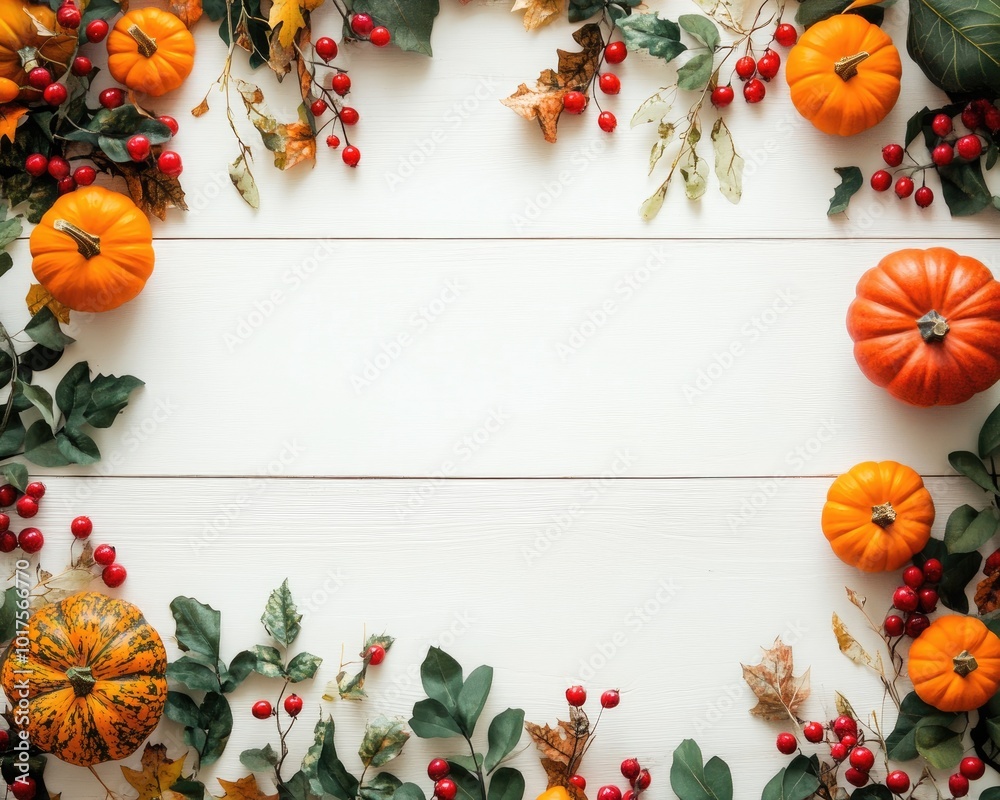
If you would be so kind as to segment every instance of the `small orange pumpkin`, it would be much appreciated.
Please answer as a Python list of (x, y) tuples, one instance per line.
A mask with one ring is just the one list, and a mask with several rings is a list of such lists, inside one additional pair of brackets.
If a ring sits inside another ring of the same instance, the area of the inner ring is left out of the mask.
[[(35, 20), (50, 32), (57, 29), (55, 12), (46, 5), (35, 5), (17, 0), (0, 0), (0, 78), (9, 79), (19, 86), (27, 84), (27, 67), (44, 66), (56, 77), (64, 73), (70, 59), (76, 51), (77, 36), (64, 33), (50, 35), (41, 33), (36, 25)], [(40, 93), (30, 89), (31, 97), (38, 97)]]
[(818, 22), (804, 32), (790, 52), (786, 64), (786, 79), (789, 86), (791, 99), (798, 112), (822, 132), (833, 135), (850, 136), (868, 129), (882, 121), (893, 108), (899, 96), (902, 67), (899, 54), (890, 37), (877, 26), (855, 14), (840, 14)]
[(175, 14), (153, 7), (148, 7), (129, 11), (119, 19), (107, 38), (108, 66), (113, 77), (132, 90), (154, 96), (160, 96), (180, 86), (192, 71), (194, 61), (195, 45), (194, 38), (182, 21)]
[(822, 529), (836, 555), (843, 561), (864, 571), (872, 572), (897, 570), (927, 545), (935, 515), (933, 502), (919, 475), (910, 468), (893, 461), (859, 463), (836, 479), (829, 490), (822, 514)]
[(33, 272), (38, 281), (57, 301), (74, 310), (96, 312), (113, 309), (137, 296), (152, 273), (154, 261), (150, 223), (141, 210), (127, 196), (100, 187), (90, 186), (62, 195), (45, 214), (30, 236)]
[(926, 703), (944, 712), (963, 712), (979, 708), (992, 698), (1000, 687), (1000, 639), (978, 618), (960, 615), (948, 615), (935, 620), (911, 645), (908, 657), (908, 673), (917, 696)]
[(975, 259), (942, 247), (924, 250), (908, 249), (892, 252), (862, 276), (847, 316), (847, 329), (854, 342), (854, 355), (860, 369), (874, 383), (883, 387), (900, 400), (917, 406), (948, 405), (965, 402), (978, 392), (986, 390), (1000, 379), (1000, 286), (987, 267)]

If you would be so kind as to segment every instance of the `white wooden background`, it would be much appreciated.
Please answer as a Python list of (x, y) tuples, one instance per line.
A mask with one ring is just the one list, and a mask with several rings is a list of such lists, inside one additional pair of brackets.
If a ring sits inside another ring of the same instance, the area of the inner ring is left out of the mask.
[[(198, 26), (199, 62), (188, 84), (156, 108), (179, 118), (190, 212), (155, 225), (158, 267), (142, 297), (117, 312), (73, 318), (74, 354), (102, 372), (133, 373), (148, 381), (123, 418), (98, 438), (106, 458), (95, 470), (58, 470), (37, 521), (48, 534), (45, 563), (60, 565), (72, 516), (87, 513), (130, 571), (120, 595), (137, 602), (163, 633), (173, 631), (167, 604), (177, 594), (192, 595), (223, 610), (227, 654), (264, 640), (258, 617), (268, 592), (287, 576), (308, 613), (301, 646), (326, 656), (293, 747), (304, 750), (325, 681), (335, 676), (342, 642), (351, 654), (366, 629), (397, 635), (397, 645), (369, 682), (369, 705), (335, 705), (339, 746), (350, 764), (367, 715), (406, 714), (420, 694), (416, 668), (430, 643), (442, 646), (469, 668), (488, 662), (498, 670), (487, 714), (518, 704), (530, 720), (555, 722), (566, 686), (582, 679), (595, 699), (604, 688), (622, 687), (623, 705), (605, 719), (584, 771), (592, 788), (621, 781), (616, 764), (632, 754), (653, 768), (652, 799), (668, 798), (669, 755), (689, 736), (732, 764), (739, 798), (754, 798), (783, 761), (772, 748), (778, 727), (753, 720), (739, 669), (781, 634), (814, 680), (807, 715), (830, 719), (837, 689), (862, 710), (883, 710), (878, 683), (839, 655), (829, 624), (832, 609), (864, 628), (843, 595), (847, 584), (870, 596), (875, 615), (890, 602), (892, 576), (864, 576), (835, 560), (819, 530), (819, 514), (831, 477), (865, 459), (899, 459), (925, 473), (941, 514), (976, 497), (948, 470), (947, 451), (972, 446), (980, 422), (1000, 398), (994, 391), (955, 409), (905, 408), (865, 380), (854, 363), (843, 319), (859, 275), (896, 247), (943, 243), (997, 266), (994, 219), (952, 220), (941, 201), (926, 211), (864, 189), (843, 220), (824, 215), (839, 165), (858, 163), (869, 174), (913, 110), (942, 98), (908, 61), (898, 109), (877, 130), (844, 142), (825, 138), (798, 118), (779, 79), (759, 107), (735, 103), (726, 116), (748, 164), (743, 204), (731, 207), (714, 189), (696, 206), (672, 191), (658, 220), (643, 224), (635, 210), (659, 182), (644, 175), (652, 131), (627, 129), (632, 110), (671, 75), (660, 63), (633, 55), (619, 68), (624, 92), (606, 104), (623, 123), (611, 138), (598, 131), (593, 114), (563, 120), (556, 147), (498, 102), (572, 45), (565, 22), (528, 36), (506, 2), (445, 3), (434, 33), (435, 58), (346, 47), (363, 165), (351, 171), (324, 148), (316, 168), (277, 173), (260, 147), (256, 170), (264, 203), (257, 214), (243, 205), (227, 181), (226, 164), (235, 154), (219, 97), (200, 121), (188, 115), (220, 68), (224, 49), (208, 22)], [(242, 776), (237, 753), (265, 743), (273, 728), (250, 718), (249, 705), (270, 688), (253, 678), (234, 699), (237, 723), (226, 758), (203, 778)], [(456, 753), (453, 742), (413, 740), (394, 771), (421, 782), (427, 758)], [(96, 800), (104, 795), (89, 777), (54, 767), (50, 786), (72, 800)], [(261, 77), (274, 109), (292, 114), (292, 87)], [(532, 798), (545, 784), (533, 752), (518, 757)], [(20, 242), (6, 285), (29, 281), (27, 242)], [(16, 292), (1, 299), (4, 320), (25, 312)], [(887, 28), (903, 42), (903, 8), (893, 8)], [(316, 15), (316, 36), (337, 31), (325, 9)], [(115, 766), (100, 770), (111, 786), (126, 791)], [(665, 10), (672, 17), (695, 8), (678, 1)]]

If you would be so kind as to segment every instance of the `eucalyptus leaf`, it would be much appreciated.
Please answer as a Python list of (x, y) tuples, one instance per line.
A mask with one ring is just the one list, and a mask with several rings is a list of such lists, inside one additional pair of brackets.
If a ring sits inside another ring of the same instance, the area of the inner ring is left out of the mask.
[(670, 771), (670, 786), (680, 800), (732, 800), (732, 780), (728, 767), (721, 760), (713, 759), (712, 776), (711, 781), (707, 773), (700, 748), (694, 740), (688, 739), (682, 741), (674, 751)]

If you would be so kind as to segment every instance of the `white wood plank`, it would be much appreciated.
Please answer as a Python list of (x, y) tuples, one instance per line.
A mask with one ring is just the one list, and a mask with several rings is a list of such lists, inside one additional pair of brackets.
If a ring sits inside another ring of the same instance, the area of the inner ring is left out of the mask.
[[(142, 297), (120, 310), (98, 317), (79, 316), (70, 331), (81, 341), (69, 351), (98, 370), (137, 374), (149, 384), (119, 423), (99, 438), (107, 459), (97, 469), (125, 475), (254, 474), (369, 476), (563, 476), (568, 475), (689, 476), (834, 474), (865, 458), (901, 460), (926, 473), (950, 474), (945, 455), (958, 447), (972, 448), (978, 425), (1000, 398), (993, 390), (960, 407), (924, 410), (906, 407), (866, 380), (855, 365), (844, 319), (859, 274), (898, 245), (891, 242), (800, 242), (791, 247), (769, 242), (520, 242), (233, 242), (161, 242), (155, 275)], [(986, 242), (951, 244), (996, 266), (994, 249)], [(19, 291), (3, 300), (4, 320), (26, 315)], [(23, 247), (5, 283), (30, 282)]]
[[(738, 797), (754, 797), (782, 762), (772, 745), (779, 726), (749, 717), (750, 696), (741, 682), (739, 662), (753, 663), (778, 634), (793, 644), (799, 669), (812, 665), (813, 696), (803, 710), (808, 717), (832, 719), (834, 691), (845, 692), (860, 713), (883, 709), (878, 681), (840, 656), (828, 620), (835, 609), (868, 645), (863, 623), (844, 595), (844, 584), (868, 596), (875, 616), (887, 605), (897, 577), (863, 575), (834, 558), (818, 527), (828, 479), (789, 480), (736, 532), (724, 520), (759, 490), (753, 480), (449, 482), (418, 515), (399, 518), (415, 484), (406, 481), (86, 480), (55, 478), (36, 522), (49, 536), (43, 559), (49, 569), (63, 563), (71, 517), (86, 512), (95, 520), (95, 540), (115, 543), (130, 577), (118, 594), (137, 603), (168, 641), (173, 631), (167, 604), (178, 593), (195, 597), (223, 611), (224, 654), (265, 640), (258, 619), (267, 593), (287, 575), (308, 616), (296, 646), (327, 658), (313, 686), (303, 686), (307, 709), (290, 742), (296, 758), (301, 754), (319, 709), (321, 689), (336, 673), (342, 642), (349, 657), (367, 632), (386, 630), (399, 641), (367, 685), (372, 700), (362, 707), (335, 704), (339, 750), (350, 769), (357, 767), (354, 752), (365, 719), (378, 713), (406, 715), (420, 692), (416, 669), (429, 644), (439, 644), (469, 668), (487, 662), (497, 669), (487, 715), (511, 705), (525, 708), (529, 720), (552, 722), (565, 708), (561, 695), (568, 684), (582, 679), (593, 696), (614, 685), (625, 691), (621, 708), (606, 716), (584, 772), (593, 787), (618, 780), (617, 762), (633, 754), (653, 768), (655, 797), (667, 797), (669, 755), (682, 738), (695, 736), (707, 754), (720, 753), (734, 768)], [(236, 724), (226, 757), (203, 777), (243, 775), (236, 757), (243, 748), (264, 746), (274, 729), (249, 717), (252, 700), (273, 695), (274, 686), (254, 677), (233, 698)], [(423, 767), (432, 755), (457, 753), (453, 742), (413, 740), (392, 771), (424, 784)], [(958, 479), (928, 481), (939, 510), (938, 536), (947, 511), (959, 503), (979, 501)], [(88, 776), (54, 765), (51, 785), (78, 800), (104, 798)], [(540, 768), (529, 750), (514, 762), (527, 775), (529, 800), (543, 787)], [(124, 788), (114, 765), (99, 770), (113, 788)]]
[[(193, 74), (182, 88), (156, 104), (157, 112), (175, 114), (183, 128), (175, 143), (186, 163), (183, 180), (192, 210), (155, 227), (158, 236), (212, 238), (221, 236), (306, 238), (322, 235), (369, 237), (721, 237), (905, 237), (918, 230), (923, 236), (976, 238), (996, 235), (994, 215), (952, 221), (941, 199), (926, 211), (865, 188), (855, 199), (849, 219), (827, 219), (827, 203), (838, 180), (832, 167), (858, 163), (868, 175), (880, 166), (882, 145), (902, 138), (907, 118), (921, 107), (947, 102), (904, 54), (903, 93), (892, 115), (873, 131), (845, 140), (829, 138), (810, 127), (791, 107), (782, 75), (768, 85), (768, 96), (760, 106), (747, 106), (740, 97), (725, 113), (747, 167), (745, 200), (735, 208), (721, 197), (714, 182), (700, 205), (685, 201), (681, 186), (675, 186), (659, 219), (648, 225), (639, 220), (636, 209), (661, 181), (647, 176), (647, 158), (655, 133), (647, 126), (629, 131), (627, 122), (640, 103), (672, 78), (672, 67), (634, 53), (618, 70), (624, 82), (621, 95), (601, 101), (619, 116), (619, 129), (611, 138), (597, 129), (595, 113), (562, 120), (558, 145), (545, 144), (536, 125), (519, 118), (498, 101), (554, 64), (556, 47), (572, 49), (571, 28), (564, 20), (532, 35), (522, 31), (520, 14), (509, 14), (509, 3), (444, 4), (434, 32), (434, 59), (368, 47), (348, 47), (336, 63), (350, 68), (355, 85), (349, 99), (362, 115), (353, 137), (364, 157), (356, 172), (343, 167), (339, 155), (321, 147), (317, 166), (279, 174), (239, 107), (234, 111), (257, 156), (255, 170), (263, 200), (259, 213), (240, 202), (225, 172), (238, 152), (226, 122), (222, 96), (211, 94), (212, 112), (198, 120), (189, 116), (223, 66), (224, 46), (207, 19), (197, 26), (198, 58)], [(297, 101), (292, 80), (279, 87), (265, 69), (255, 76), (276, 112), (292, 120)], [(315, 35), (338, 34), (334, 11), (327, 6), (313, 14)], [(902, 49), (905, 39), (903, 8), (890, 9), (886, 26)], [(649, 7), (673, 18), (684, 10), (652, 2)], [(706, 111), (706, 131), (715, 117)]]

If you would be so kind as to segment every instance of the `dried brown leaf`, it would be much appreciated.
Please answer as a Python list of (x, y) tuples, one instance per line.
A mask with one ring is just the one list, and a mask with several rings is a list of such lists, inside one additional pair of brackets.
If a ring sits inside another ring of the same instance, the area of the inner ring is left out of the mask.
[(569, 782), (569, 778), (578, 772), (581, 760), (587, 749), (590, 736), (590, 728), (589, 719), (583, 711), (577, 708), (571, 708), (571, 721), (558, 720), (555, 728), (548, 725), (541, 726), (529, 722), (525, 722), (525, 728), (541, 755), (540, 761), (548, 780), (547, 789), (559, 786), (566, 788), (572, 800), (587, 800), (584, 792)]
[(166, 747), (161, 744), (146, 744), (141, 759), (141, 770), (135, 770), (122, 766), (121, 769), (126, 781), (140, 794), (136, 800), (180, 800), (183, 796), (171, 791), (170, 787), (180, 779), (183, 768), (185, 757), (176, 760), (168, 759)]
[(277, 800), (278, 794), (267, 795), (259, 788), (255, 776), (251, 774), (234, 782), (219, 778), (218, 780), (225, 793), (220, 797), (212, 796), (219, 800)]
[[(300, 57), (295, 61), (300, 93), (303, 103), (309, 102), (312, 96), (313, 77), (305, 60)], [(311, 26), (308, 24), (299, 31), (296, 40), (296, 44), (301, 52), (308, 52), (309, 46), (311, 39)]]
[(209, 106), (208, 101), (206, 96), (199, 105), (195, 107), (191, 110), (191, 114), (196, 117), (201, 117), (209, 111)]
[(835, 705), (838, 715), (843, 715), (851, 717), (853, 719), (857, 719), (858, 717), (852, 705), (843, 694), (839, 692), (835, 692)]
[(850, 660), (859, 665), (868, 667), (881, 673), (883, 664), (879, 653), (873, 656), (867, 652), (857, 639), (851, 634), (842, 619), (834, 612), (832, 618), (832, 626), (840, 649)]
[(33, 316), (47, 306), (55, 317), (64, 324), (68, 324), (70, 320), (70, 309), (57, 301), (41, 284), (32, 284), (26, 297), (26, 302), (29, 312)]
[(994, 572), (983, 579), (978, 585), (975, 593), (974, 600), (981, 616), (1000, 609), (1000, 571)]
[(193, 26), (203, 15), (202, 0), (168, 0), (168, 10), (175, 14), (189, 28)]
[(515, 0), (512, 12), (525, 11), (523, 22), (525, 30), (534, 30), (547, 24), (562, 14), (564, 5), (563, 0)]
[(116, 164), (116, 170), (125, 180), (130, 195), (138, 207), (146, 214), (165, 220), (167, 211), (174, 208), (186, 210), (185, 194), (177, 177), (167, 176), (151, 165), (126, 163)]
[(864, 609), (867, 599), (854, 590), (848, 587), (845, 587), (846, 593), (850, 602), (860, 610), (864, 611)]
[(760, 663), (752, 666), (742, 665), (744, 679), (759, 701), (749, 712), (753, 715), (768, 720), (779, 721), (789, 719), (797, 723), (797, 710), (808, 697), (810, 693), (808, 668), (801, 676), (794, 676), (792, 647), (784, 644), (779, 636), (771, 649), (762, 648), (763, 655)]
[(838, 785), (837, 777), (839, 770), (838, 765), (829, 762), (821, 761), (819, 778), (827, 793), (826, 795), (821, 795), (817, 792), (816, 796), (823, 796), (827, 797), (831, 800), (846, 800), (849, 796), (845, 789)]

